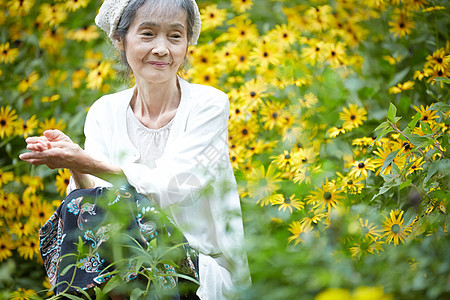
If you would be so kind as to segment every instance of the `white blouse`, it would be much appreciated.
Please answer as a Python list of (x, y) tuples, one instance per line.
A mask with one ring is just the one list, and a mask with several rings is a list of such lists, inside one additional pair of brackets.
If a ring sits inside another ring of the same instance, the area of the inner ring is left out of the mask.
[(173, 118), (169, 123), (158, 129), (151, 129), (142, 124), (137, 118), (132, 110), (131, 106), (128, 106), (127, 111), (127, 130), (129, 138), (132, 143), (140, 153), (140, 158), (136, 161), (151, 168), (155, 168), (156, 166), (155, 161), (163, 155), (164, 151), (173, 122)]

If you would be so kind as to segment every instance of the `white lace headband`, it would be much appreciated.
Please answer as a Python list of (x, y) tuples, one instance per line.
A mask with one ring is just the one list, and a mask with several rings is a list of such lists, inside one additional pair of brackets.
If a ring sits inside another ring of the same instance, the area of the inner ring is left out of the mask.
[[(122, 15), (130, 0), (105, 0), (100, 8), (98, 13), (95, 19), (95, 24), (107, 33), (108, 36), (112, 41), (119, 21)], [(191, 0), (193, 4), (195, 13), (195, 22), (193, 28), (193, 34), (189, 42), (190, 45), (196, 45), (200, 32), (201, 26), (201, 22), (200, 13), (197, 5), (195, 0)]]

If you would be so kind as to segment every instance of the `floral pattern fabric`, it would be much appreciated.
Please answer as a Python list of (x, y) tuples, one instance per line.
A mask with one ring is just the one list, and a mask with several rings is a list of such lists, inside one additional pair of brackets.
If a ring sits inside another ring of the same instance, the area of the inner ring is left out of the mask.
[[(46, 271), (52, 286), (57, 295), (63, 291), (72, 292), (76, 291), (76, 287), (85, 290), (103, 283), (113, 276), (108, 272), (114, 271), (114, 267), (110, 265), (112, 246), (110, 239), (112, 233), (117, 232), (121, 227), (126, 229), (126, 233), (141, 245), (145, 250), (155, 238), (157, 243), (171, 241), (175, 244), (180, 243), (180, 237), (185, 244), (179, 247), (182, 256), (177, 256), (176, 267), (166, 263), (159, 264), (152, 270), (148, 268), (155, 276), (160, 289), (165, 290), (176, 289), (178, 281), (176, 276), (170, 274), (184, 274), (198, 279), (197, 266), (197, 253), (187, 245), (186, 240), (176, 228), (171, 220), (166, 217), (145, 197), (135, 192), (132, 187), (112, 188), (104, 188), (98, 187), (91, 189), (80, 189), (72, 191), (62, 202), (55, 212), (39, 231), (40, 249)], [(138, 277), (136, 267), (131, 260), (124, 275), (120, 274), (121, 278), (126, 282)], [(131, 214), (125, 223), (120, 217), (117, 222), (111, 222), (111, 216), (118, 212), (115, 208), (121, 210), (120, 214)], [(105, 204), (113, 210), (104, 209)]]

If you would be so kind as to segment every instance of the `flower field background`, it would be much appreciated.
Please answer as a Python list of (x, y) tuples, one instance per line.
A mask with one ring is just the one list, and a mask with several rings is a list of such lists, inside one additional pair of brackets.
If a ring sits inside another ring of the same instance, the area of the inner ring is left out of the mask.
[[(199, 44), (189, 48), (189, 61), (181, 76), (192, 82), (215, 86), (228, 94), (231, 106), (229, 128), (230, 156), (238, 182), (242, 203), (248, 254), (253, 286), (239, 291), (241, 299), (448, 299), (450, 295), (450, 242), (448, 234), (448, 195), (450, 162), (448, 154), (450, 49), (450, 5), (448, 1), (414, 0), (326, 1), (232, 0), (228, 1), (198, 1), (203, 21)], [(62, 130), (78, 143), (83, 145), (83, 127), (87, 109), (100, 96), (132, 86), (134, 81), (117, 64), (117, 55), (93, 21), (101, 1), (87, 0), (70, 1), (0, 0), (0, 299), (49, 298), (51, 294), (39, 254), (38, 230), (45, 223), (64, 197), (70, 174), (67, 170), (51, 170), (44, 166), (34, 167), (18, 160), (18, 155), (26, 150), (24, 138), (55, 128)]]

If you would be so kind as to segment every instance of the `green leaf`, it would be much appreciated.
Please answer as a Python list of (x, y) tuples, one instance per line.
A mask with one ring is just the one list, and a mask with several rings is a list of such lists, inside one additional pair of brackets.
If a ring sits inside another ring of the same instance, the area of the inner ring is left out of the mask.
[(420, 120), (421, 127), (424, 133), (427, 134), (432, 134), (433, 132), (430, 127), (428, 123), (421, 121)]
[(73, 300), (84, 300), (84, 298), (80, 297), (78, 297), (74, 295), (67, 293), (68, 294), (64, 293), (63, 296)]
[(401, 190), (405, 188), (406, 187), (410, 186), (410, 185), (412, 181), (410, 178), (409, 180), (408, 180), (404, 182), (399, 186), (399, 190)]
[(433, 140), (428, 137), (421, 136), (414, 134), (405, 134), (405, 135), (411, 143), (415, 146), (419, 148), (422, 148), (431, 145), (433, 142)]
[(386, 167), (391, 164), (397, 155), (400, 149), (395, 151), (394, 151), (390, 153), (389, 154), (386, 158), (384, 162), (380, 171), (380, 173), (383, 172)]
[(377, 142), (387, 134), (394, 131), (390, 126), (389, 128), (387, 128), (378, 135), (376, 140), (375, 140), (373, 144), (377, 143)]
[(424, 183), (428, 182), (430, 178), (438, 172), (440, 165), (440, 161), (435, 161), (430, 164), (428, 169), (427, 176), (425, 178)]
[(396, 123), (403, 118), (401, 117), (396, 117), (395, 119), (395, 123)]
[(414, 117), (413, 117), (412, 121), (408, 124), (408, 128), (412, 131), (413, 131), (417, 123), (421, 117), (421, 113), (419, 112), (418, 111)]
[(445, 77), (436, 77), (434, 80), (438, 82), (443, 82), (447, 84), (450, 84), (450, 79)]
[(395, 120), (397, 109), (394, 104), (390, 103), (390, 105), (387, 115), (388, 120), (395, 124)]
[(386, 121), (382, 123), (373, 131), (375, 132), (379, 130), (384, 130), (388, 127), (391, 126), (386, 122), (388, 121)]
[(75, 268), (76, 266), (75, 264), (71, 264), (67, 266), (66, 266), (60, 274), (60, 276), (64, 276), (72, 267)]
[(436, 110), (444, 113), (450, 110), (450, 105), (442, 102), (437, 102), (433, 104), (431, 108), (432, 110)]
[(134, 288), (130, 296), (130, 300), (135, 300), (140, 299), (140, 298), (144, 293), (145, 291), (139, 288)]

